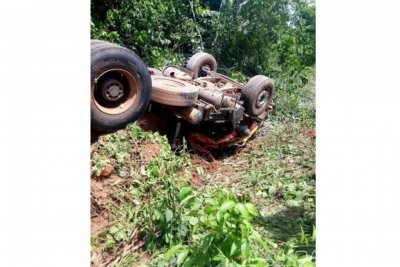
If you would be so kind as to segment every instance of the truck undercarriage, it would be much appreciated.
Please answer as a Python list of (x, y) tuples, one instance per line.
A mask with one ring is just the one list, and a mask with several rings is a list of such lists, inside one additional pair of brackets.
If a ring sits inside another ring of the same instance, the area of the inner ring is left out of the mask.
[(139, 123), (151, 130), (155, 130), (167, 134), (171, 143), (174, 148), (181, 146), (185, 141), (190, 148), (204, 153), (208, 151), (243, 146), (256, 131), (260, 123), (268, 118), (274, 107), (273, 99), (275, 92), (275, 85), (273, 80), (263, 75), (257, 75), (252, 78), (244, 85), (222, 74), (217, 72), (217, 63), (213, 56), (204, 52), (200, 52), (192, 56), (184, 67), (178, 66), (168, 66), (162, 71), (152, 68), (148, 68), (134, 52), (119, 46), (98, 40), (93, 40), (92, 45), (91, 88), (92, 102), (91, 106), (92, 114), (92, 129), (99, 132), (110, 132), (123, 128), (126, 124), (142, 118)]

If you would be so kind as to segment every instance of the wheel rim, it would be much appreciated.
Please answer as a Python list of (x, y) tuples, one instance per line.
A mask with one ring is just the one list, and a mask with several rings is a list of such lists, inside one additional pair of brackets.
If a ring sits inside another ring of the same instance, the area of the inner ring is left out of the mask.
[(264, 90), (266, 91), (263, 91), (258, 95), (256, 103), (256, 107), (259, 108), (263, 107), (267, 103), (269, 95), (268, 91)]
[(125, 112), (132, 107), (135, 101), (137, 95), (138, 89), (138, 84), (136, 78), (132, 74), (127, 71), (120, 69), (112, 69), (102, 73), (95, 80), (93, 96), (93, 100), (98, 109), (107, 114), (113, 115), (117, 115)]
[(211, 70), (211, 69), (210, 65), (206, 64), (205, 64), (201, 66), (200, 69), (199, 74), (198, 72), (199, 77), (203, 77), (207, 76), (207, 74), (206, 69), (207, 71)]

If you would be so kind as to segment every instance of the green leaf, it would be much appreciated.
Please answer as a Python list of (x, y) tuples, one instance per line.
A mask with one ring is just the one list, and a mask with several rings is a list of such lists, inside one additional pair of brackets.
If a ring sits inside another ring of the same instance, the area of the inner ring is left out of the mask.
[(315, 225), (313, 225), (313, 229), (311, 241), (315, 241), (316, 239), (316, 229)]
[(190, 201), (191, 200), (195, 198), (195, 195), (190, 195), (188, 196), (180, 202), (180, 205), (184, 205)]
[(160, 210), (156, 209), (154, 211), (154, 218), (155, 220), (159, 220), (162, 219), (162, 212), (161, 214)]
[(221, 213), (219, 210), (216, 215), (216, 218), (219, 223), (221, 220)]
[(302, 264), (310, 262), (312, 262), (313, 258), (313, 256), (311, 255), (303, 255), (299, 257), (297, 261), (298, 261), (298, 263)]
[(225, 254), (224, 256), (221, 252), (219, 253), (212, 258), (213, 261), (220, 262), (224, 262), (226, 259)]
[(301, 205), (300, 201), (295, 200), (291, 199), (290, 199), (286, 201), (286, 203), (288, 206), (295, 207), (300, 207)]
[(300, 265), (302, 267), (314, 267), (317, 265), (313, 262), (307, 262)]
[(219, 213), (220, 211), (221, 213), (226, 211), (234, 207), (235, 206), (235, 202), (231, 200), (225, 200), (219, 209)]
[(237, 246), (235, 242), (233, 242), (231, 246), (230, 255), (231, 256), (233, 256), (237, 250)]
[(250, 259), (246, 261), (245, 261), (243, 265), (245, 266), (258, 267), (264, 267), (268, 266), (267, 261), (265, 259), (261, 258), (255, 258), (251, 259)]
[(193, 192), (192, 188), (188, 186), (189, 187), (184, 187), (180, 190), (179, 195), (179, 199), (182, 200), (187, 196)]
[(268, 191), (269, 195), (271, 195), (275, 194), (277, 189), (276, 190), (276, 186), (272, 185), (268, 187)]
[(168, 209), (165, 214), (166, 220), (168, 222), (172, 220), (173, 216), (173, 212), (172, 211)]
[(192, 225), (196, 225), (198, 223), (198, 219), (196, 217), (192, 217), (189, 219), (189, 223)]
[(199, 167), (196, 167), (196, 171), (199, 175), (203, 175), (204, 174), (204, 170), (201, 166), (197, 166)]
[(178, 231), (181, 237), (185, 237), (188, 232), (188, 229), (186, 224), (181, 224), (180, 226), (179, 224)]
[(114, 234), (115, 239), (119, 241), (124, 240), (127, 238), (127, 235), (125, 230), (121, 230)]
[(123, 151), (119, 152), (118, 152), (115, 154), (117, 162), (121, 164), (122, 163), (124, 162), (126, 156), (127, 157), (129, 154), (127, 152)]
[(106, 236), (107, 240), (106, 238), (105, 248), (111, 248), (115, 245), (115, 241), (111, 235), (108, 235)]
[(255, 207), (252, 203), (246, 203), (245, 206), (247, 210), (251, 215), (255, 216), (257, 215), (257, 211)]
[(258, 232), (254, 231), (253, 231), (252, 235), (249, 237), (255, 240), (262, 245), (265, 251), (269, 250), (268, 249), (268, 244), (263, 240)]
[(176, 251), (182, 247), (182, 245), (180, 244), (173, 246), (166, 252), (164, 258), (165, 256), (165, 260), (168, 260), (166, 261), (170, 260), (173, 255), (175, 255)]
[(196, 258), (190, 257), (188, 257), (185, 262), (184, 261), (183, 267), (190, 267), (195, 266), (194, 263), (196, 260)]
[(209, 214), (219, 209), (219, 206), (215, 206), (217, 205), (213, 206), (207, 206), (205, 209), (205, 213), (208, 214)]
[(257, 231), (253, 230), (253, 231), (250, 237), (258, 242), (263, 246), (266, 251), (269, 249), (268, 245), (272, 246), (273, 248), (277, 248), (277, 244), (272, 241), (272, 240), (264, 238), (264, 240), (261, 236)]
[(206, 252), (207, 250), (214, 238), (212, 235), (213, 234), (208, 234), (210, 235), (205, 236), (202, 243), (201, 247), (203, 252)]
[(235, 208), (244, 218), (249, 219), (249, 214), (244, 204), (240, 203), (237, 203), (235, 206)]
[(182, 264), (186, 258), (188, 254), (189, 250), (187, 248), (183, 249), (178, 255), (177, 260), (177, 266), (183, 265)]
[(113, 234), (114, 234), (120, 230), (115, 226), (112, 226), (109, 230), (110, 233)]
[(242, 240), (241, 249), (242, 255), (245, 259), (246, 258), (250, 257), (251, 249), (249, 242), (245, 239)]

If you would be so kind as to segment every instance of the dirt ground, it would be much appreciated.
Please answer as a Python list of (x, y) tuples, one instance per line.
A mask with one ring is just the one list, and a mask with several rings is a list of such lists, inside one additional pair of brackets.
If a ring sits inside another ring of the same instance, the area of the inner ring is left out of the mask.
[(109, 227), (111, 223), (110, 221), (110, 217), (107, 211), (109, 209), (104, 209), (101, 207), (107, 207), (110, 203), (110, 196), (109, 185), (121, 178), (115, 175), (110, 176), (112, 177), (102, 177), (98, 178), (92, 177), (91, 182), (91, 197), (94, 203), (96, 203), (94, 207), (92, 204), (91, 211), (91, 235), (96, 235), (100, 233)]
[[(244, 185), (246, 182), (244, 178), (251, 166), (248, 159), (248, 155), (255, 151), (259, 151), (265, 144), (265, 138), (261, 137), (256, 134), (255, 138), (251, 138), (244, 147), (223, 151), (219, 151), (213, 155), (213, 159), (190, 150), (191, 168), (191, 174), (190, 181), (192, 186), (200, 191), (206, 190), (208, 188), (237, 188), (238, 197), (244, 196), (249, 188)], [(113, 185), (126, 182), (126, 178), (118, 176), (115, 171), (110, 171), (99, 177), (92, 176), (91, 181), (91, 236), (98, 236), (109, 229), (113, 223), (108, 212), (113, 196), (111, 189)], [(149, 163), (154, 158), (160, 155), (163, 148), (161, 144), (155, 143), (144, 143), (138, 149), (140, 156), (140, 162), (145, 163)], [(92, 259), (93, 266), (112, 260), (114, 256), (106, 252), (102, 252), (95, 255)], [(315, 142), (316, 137), (316, 133), (315, 129), (305, 128), (299, 132), (305, 141), (303, 142)], [(144, 251), (140, 251), (135, 262), (147, 262), (149, 260)], [(282, 209), (282, 205), (277, 202), (270, 202), (268, 208), (269, 211)], [(279, 187), (274, 194), (275, 199), (281, 199), (283, 194), (283, 187)], [(265, 190), (257, 183), (250, 189), (256, 192)], [(252, 158), (253, 162), (262, 162), (266, 160), (265, 158)], [(100, 135), (94, 134), (94, 140), (92, 134), (92, 141), (96, 142)], [(96, 145), (92, 142), (92, 148)], [(91, 149), (91, 156), (94, 150)], [(312, 150), (306, 153), (312, 153)]]
[[(215, 184), (216, 182), (226, 184), (230, 184), (235, 181), (240, 177), (240, 166), (234, 166), (224, 161), (224, 157), (230, 157), (235, 155), (226, 154), (222, 157), (220, 156), (210, 162), (208, 158), (202, 156), (191, 152), (191, 160), (192, 166), (190, 179), (192, 186), (198, 189)], [(107, 211), (107, 208), (111, 201), (110, 186), (116, 183), (123, 178), (105, 171), (100, 177), (91, 176), (91, 197), (95, 205), (92, 204), (91, 227), (91, 235), (97, 235), (107, 229), (112, 223), (110, 220), (110, 216)], [(149, 143), (140, 148), (141, 152), (141, 160), (144, 162), (149, 162), (160, 154), (162, 148), (160, 144), (154, 143)], [(250, 145), (243, 148), (239, 153), (243, 153), (251, 148)], [(215, 181), (216, 177), (224, 180), (221, 181)], [(96, 136), (96, 141), (99, 137), (100, 136)], [(208, 175), (212, 172), (212, 176)]]

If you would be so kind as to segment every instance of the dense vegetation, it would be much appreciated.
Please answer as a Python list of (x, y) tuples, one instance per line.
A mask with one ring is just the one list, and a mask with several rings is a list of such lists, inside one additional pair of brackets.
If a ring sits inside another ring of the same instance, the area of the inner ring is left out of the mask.
[(127, 0), (91, 0), (92, 18), (91, 37), (110, 41), (121, 44), (131, 49), (135, 49), (148, 65), (155, 67), (162, 67), (169, 63), (181, 63), (189, 56), (200, 50), (208, 51), (215, 56), (220, 66), (220, 70), (231, 72), (238, 71), (250, 76), (261, 74), (276, 78), (294, 78), (306, 67), (315, 65), (315, 5), (305, 0), (217, 0), (213, 1), (207, 0), (151, 0), (147, 1)]
[[(113, 165), (111, 178), (104, 180), (92, 179), (92, 222), (97, 219), (106, 225), (92, 235), (92, 261), (93, 265), (128, 266), (149, 265), (172, 266), (314, 266), (315, 256), (315, 96), (315, 6), (313, 2), (302, 0), (153, 0), (147, 1), (127, 0), (91, 0), (92, 17), (91, 38), (113, 41), (135, 50), (149, 66), (161, 68), (168, 64), (182, 64), (195, 52), (202, 50), (214, 54), (219, 64), (219, 70), (242, 82), (256, 74), (264, 74), (277, 80), (276, 110), (251, 141), (249, 150), (220, 160), (213, 165), (185, 153), (178, 155), (172, 153), (166, 138), (154, 133), (145, 132), (134, 124), (116, 133), (103, 136), (95, 143), (92, 158), (93, 177), (97, 176), (108, 166)], [(96, 190), (97, 186), (107, 185), (106, 189)], [(158, 151), (149, 157), (147, 151)], [(202, 185), (192, 186), (200, 180)]]

